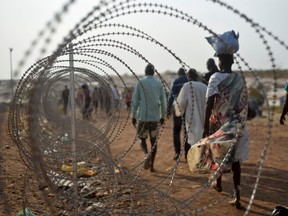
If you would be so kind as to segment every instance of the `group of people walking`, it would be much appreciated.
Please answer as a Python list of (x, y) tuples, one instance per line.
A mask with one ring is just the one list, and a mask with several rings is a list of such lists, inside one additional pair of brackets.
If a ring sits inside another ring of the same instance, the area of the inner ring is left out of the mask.
[[(92, 96), (90, 92), (90, 90), (87, 84), (83, 84), (77, 91), (75, 101), (78, 106), (80, 109), (83, 119), (87, 120), (88, 119), (91, 117), (92, 107)], [(62, 96), (63, 104), (63, 114), (66, 115), (67, 115), (68, 106), (69, 102), (69, 96), (70, 91), (67, 85), (65, 85), (61, 95)]]
[[(200, 159), (208, 155), (194, 155), (191, 146), (197, 144), (205, 147), (212, 148), (213, 143), (220, 143), (225, 139), (224, 146), (228, 141), (238, 140), (230, 146), (235, 149), (235, 153), (231, 155), (231, 167), (233, 174), (234, 187), (236, 192), (235, 199), (230, 203), (237, 208), (241, 208), (240, 199), (240, 187), (241, 165), (242, 161), (248, 159), (248, 140), (247, 131), (245, 128), (245, 119), (243, 113), (245, 112), (247, 103), (244, 80), (240, 74), (232, 72), (231, 67), (233, 63), (233, 55), (228, 54), (218, 56), (220, 69), (215, 71), (211, 76), (207, 86), (204, 81), (199, 79), (196, 69), (189, 69), (186, 74), (183, 68), (178, 69), (178, 76), (172, 84), (171, 90), (168, 99), (168, 105), (166, 105), (165, 91), (162, 83), (154, 77), (154, 67), (149, 63), (145, 69), (145, 77), (137, 82), (132, 99), (132, 123), (137, 130), (137, 134), (140, 141), (141, 148), (145, 154), (144, 169), (150, 169), (151, 172), (155, 172), (154, 164), (157, 150), (157, 138), (159, 134), (161, 125), (164, 123), (164, 119), (173, 116), (173, 141), (175, 153), (173, 160), (178, 160), (180, 156), (181, 146), (181, 132), (182, 124), (184, 127), (184, 154), (189, 164), (189, 154), (194, 161), (196, 156)], [(212, 185), (218, 192), (222, 192), (221, 176), (219, 176)], [(204, 166), (209, 166), (210, 171), (215, 171), (214, 164), (221, 164), (222, 155), (210, 164), (202, 164)], [(149, 153), (146, 141), (149, 135), (151, 150)], [(235, 131), (240, 124), (243, 131)], [(196, 169), (201, 164), (194, 164)]]
[[(117, 90), (114, 86), (110, 85), (104, 86), (106, 87), (100, 86), (94, 86), (94, 88), (90, 90), (89, 86), (85, 83), (80, 86), (75, 93), (76, 93), (75, 98), (75, 102), (77, 106), (80, 110), (81, 115), (84, 120), (89, 120), (92, 116), (93, 111), (96, 115), (99, 110), (103, 110), (106, 114), (110, 116), (112, 111), (112, 100), (114, 103), (115, 110), (119, 104), (119, 95)], [(69, 93), (70, 91), (67, 85), (65, 85), (61, 95), (63, 103), (63, 114), (67, 116), (67, 112), (69, 103)]]
[[(164, 86), (161, 81), (153, 77), (155, 69), (152, 64), (148, 64), (145, 69), (145, 77), (139, 80), (136, 85), (133, 93), (132, 102), (132, 124), (136, 127), (141, 147), (145, 155), (144, 165), (144, 169), (150, 169), (151, 172), (155, 172), (154, 162), (157, 150), (157, 141), (161, 126), (164, 124), (164, 119), (173, 116), (173, 141), (175, 153), (173, 159), (178, 160), (180, 156), (181, 146), (181, 127), (184, 126), (184, 151), (189, 167), (192, 172), (215, 172), (220, 169), (228, 169), (233, 171), (233, 179), (235, 194), (235, 198), (229, 203), (239, 209), (242, 207), (240, 201), (240, 191), (241, 163), (248, 158), (248, 133), (245, 125), (247, 112), (247, 105), (248, 97), (244, 79), (241, 74), (232, 71), (232, 66), (234, 62), (234, 51), (217, 52), (219, 70), (212, 58), (207, 61), (207, 67), (209, 72), (200, 80), (196, 70), (192, 68), (186, 73), (184, 68), (178, 69), (178, 77), (173, 81), (168, 99), (168, 104), (166, 105)], [(221, 171), (212, 183), (212, 187), (219, 192), (222, 192)], [(224, 168), (219, 166), (227, 154), (231, 154), (227, 160)], [(146, 140), (149, 134), (151, 146), (151, 152), (148, 151)], [(238, 40), (234, 32), (234, 40)]]
[[(217, 50), (215, 55), (218, 59), (218, 68), (213, 58), (208, 59), (207, 64), (208, 71), (201, 80), (196, 70), (191, 67), (188, 71), (182, 67), (178, 69), (178, 76), (172, 83), (170, 92), (167, 100), (164, 83), (154, 77), (155, 69), (153, 65), (149, 63), (145, 69), (145, 76), (141, 79), (137, 81), (132, 94), (132, 89), (127, 90), (125, 97), (125, 101), (128, 112), (131, 109), (132, 124), (136, 129), (141, 148), (145, 156), (143, 167), (151, 172), (156, 172), (154, 164), (157, 151), (157, 144), (162, 125), (171, 117), (173, 121), (173, 144), (175, 153), (173, 159), (179, 161), (181, 154), (181, 140), (183, 140), (184, 151), (184, 155), (192, 172), (205, 172), (214, 173), (213, 177), (212, 188), (219, 192), (222, 192), (222, 186), (221, 175), (227, 171), (232, 171), (235, 195), (230, 204), (238, 209), (242, 208), (240, 200), (241, 166), (242, 162), (248, 159), (248, 131), (246, 127), (247, 114), (248, 110), (248, 95), (243, 76), (239, 73), (232, 71), (232, 66), (234, 62), (234, 54), (239, 47), (231, 49), (227, 43), (224, 50)], [(88, 86), (83, 84), (79, 93), (82, 102), (81, 111), (84, 120), (89, 118), (89, 109), (92, 99)], [(288, 111), (288, 84), (285, 85), (286, 101), (280, 119), (280, 124), (284, 124), (285, 118)], [(67, 110), (69, 90), (66, 85), (61, 95), (64, 102), (63, 111), (66, 115)], [(234, 32), (230, 32), (234, 40), (238, 43), (238, 37)], [(148, 137), (151, 145), (151, 151), (148, 150), (147, 141)], [(94, 100), (98, 100), (96, 93), (98, 89), (94, 89)], [(94, 106), (97, 111), (98, 103), (94, 102)], [(181, 131), (183, 127), (184, 137), (181, 137)]]

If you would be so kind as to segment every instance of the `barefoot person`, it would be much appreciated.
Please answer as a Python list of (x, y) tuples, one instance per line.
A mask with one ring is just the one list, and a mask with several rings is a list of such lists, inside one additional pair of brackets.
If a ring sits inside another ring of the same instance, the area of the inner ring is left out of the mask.
[[(247, 108), (247, 92), (244, 79), (241, 74), (232, 71), (232, 65), (234, 62), (233, 53), (239, 49), (230, 49), (228, 41), (225, 45), (228, 50), (223, 50), (217, 53), (220, 71), (215, 73), (211, 76), (208, 84), (206, 96), (207, 100), (206, 104), (205, 119), (203, 137), (200, 141), (191, 147), (188, 154), (188, 163), (191, 171), (209, 171), (215, 172), (213, 178), (218, 178), (212, 185), (218, 192), (222, 192), (221, 175), (227, 169), (233, 171), (233, 179), (235, 194), (235, 198), (229, 203), (238, 209), (242, 208), (240, 201), (240, 190), (241, 168), (241, 162), (248, 159), (248, 133), (246, 128)], [(238, 43), (238, 38), (233, 31), (231, 34)]]
[[(157, 149), (157, 144), (156, 142), (160, 127), (159, 123), (162, 125), (164, 122), (164, 118), (166, 115), (167, 106), (166, 108), (166, 98), (164, 88), (162, 83), (158, 80), (154, 78), (154, 67), (152, 64), (148, 64), (145, 69), (145, 77), (139, 80), (135, 86), (132, 98), (132, 123), (137, 130), (137, 134), (140, 140), (141, 148), (145, 154), (146, 158), (144, 166), (144, 169), (150, 169), (151, 172), (155, 172), (154, 165)], [(151, 153), (149, 154), (148, 152), (146, 140), (149, 134), (151, 146)]]

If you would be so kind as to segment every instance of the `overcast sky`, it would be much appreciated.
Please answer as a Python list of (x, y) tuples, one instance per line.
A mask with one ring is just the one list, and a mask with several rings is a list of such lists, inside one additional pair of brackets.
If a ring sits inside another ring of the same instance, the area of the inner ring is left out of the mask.
[[(10, 52), (9, 48), (13, 48), (12, 55), (12, 69), (15, 70), (18, 66), (19, 61), (23, 59), (24, 53), (30, 46), (32, 41), (36, 39), (40, 30), (43, 30), (47, 22), (52, 19), (56, 12), (61, 11), (61, 7), (67, 2), (60, 0), (0, 0), (0, 25), (1, 29), (0, 52), (1, 61), (0, 68), (0, 79), (10, 79)], [(141, 14), (127, 15), (121, 18), (113, 20), (113, 22), (129, 24), (144, 31), (162, 43), (170, 49), (187, 64), (201, 72), (206, 72), (206, 60), (214, 55), (214, 51), (205, 39), (209, 34), (201, 28), (192, 24), (168, 16), (153, 14)], [(154, 0), (154, 2), (170, 5), (181, 10), (201, 22), (216, 33), (222, 33), (233, 29), (240, 34), (239, 42), (240, 46), (239, 53), (249, 64), (253, 69), (267, 69), (271, 68), (271, 63), (266, 49), (253, 28), (246, 22), (230, 11), (208, 0)], [(288, 45), (288, 30), (287, 25), (288, 15), (287, 11), (288, 5), (288, 0), (229, 0), (228, 3), (268, 30), (272, 32)], [(57, 27), (57, 34), (53, 35), (52, 42), (45, 55), (49, 55), (68, 33), (70, 29), (76, 25), (87, 13), (91, 8), (100, 2), (97, 0), (78, 0), (71, 7), (68, 13), (64, 14), (61, 24)], [(150, 61), (155, 65), (159, 72), (169, 70), (176, 71), (179, 66), (178, 62), (165, 52), (156, 48), (149, 44), (138, 39), (123, 39), (124, 42), (136, 48)], [(288, 69), (287, 50), (266, 35), (265, 34), (275, 58), (276, 67), (282, 69)], [(36, 48), (33, 55), (29, 57), (18, 75), (12, 74), (16, 78), (20, 78), (27, 69), (31, 65), (40, 57), (40, 48)], [(139, 74), (143, 73), (145, 62), (134, 60), (125, 54), (122, 54), (123, 59)], [(121, 68), (119, 74), (128, 72)]]

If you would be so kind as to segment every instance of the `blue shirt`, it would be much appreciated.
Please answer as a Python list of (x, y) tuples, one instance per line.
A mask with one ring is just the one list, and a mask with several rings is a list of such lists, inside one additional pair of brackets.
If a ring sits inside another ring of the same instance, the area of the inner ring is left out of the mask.
[(131, 103), (132, 111), (132, 118), (136, 118), (140, 121), (146, 121), (144, 122), (153, 121), (151, 122), (159, 121), (160, 118), (165, 118), (166, 114), (167, 105), (166, 100), (164, 88), (161, 82), (152, 76), (148, 75), (138, 81), (134, 90), (132, 98), (132, 105)]
[(185, 75), (181, 75), (175, 79), (172, 84), (171, 90), (169, 95), (168, 104), (168, 110), (170, 111), (171, 108), (173, 104), (175, 98), (176, 100), (177, 98), (177, 97), (183, 85), (187, 82), (188, 82), (187, 76)]

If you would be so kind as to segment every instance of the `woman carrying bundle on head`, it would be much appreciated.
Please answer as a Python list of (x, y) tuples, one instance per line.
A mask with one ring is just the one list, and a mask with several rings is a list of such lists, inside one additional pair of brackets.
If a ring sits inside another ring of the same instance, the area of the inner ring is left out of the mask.
[(219, 192), (222, 192), (221, 175), (228, 170), (232, 170), (233, 174), (233, 179), (235, 194), (235, 198), (229, 203), (238, 209), (242, 207), (240, 201), (240, 189), (241, 167), (241, 162), (248, 159), (248, 133), (246, 127), (247, 105), (247, 92), (244, 79), (241, 74), (232, 71), (232, 66), (234, 62), (233, 55), (239, 48), (238, 41), (238, 37), (233, 30), (220, 35), (207, 38), (208, 41), (218, 53), (214, 54), (218, 57), (220, 71), (213, 74), (210, 78), (207, 89), (206, 96), (206, 106), (203, 138), (190, 148), (188, 155), (188, 164), (192, 172), (214, 172), (212, 187)]

